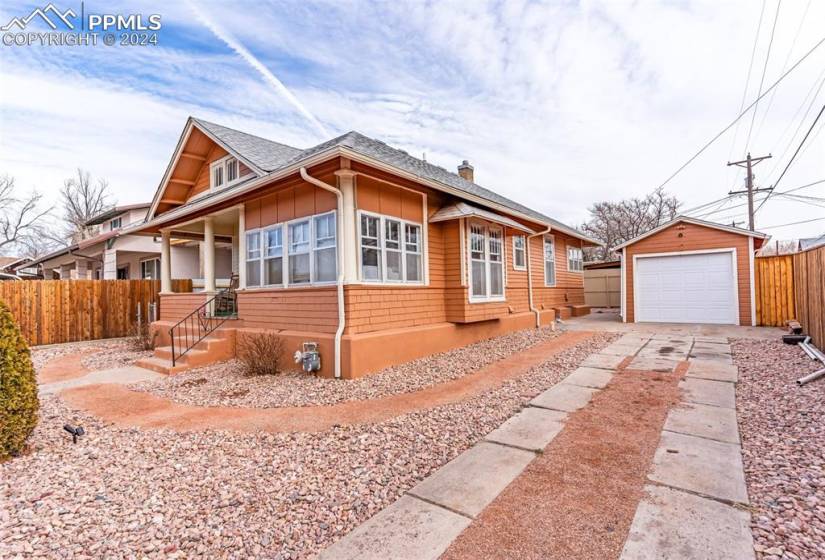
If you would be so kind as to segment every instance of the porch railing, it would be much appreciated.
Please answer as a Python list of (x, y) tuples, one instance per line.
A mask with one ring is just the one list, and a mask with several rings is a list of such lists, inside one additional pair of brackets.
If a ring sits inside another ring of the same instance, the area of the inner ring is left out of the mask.
[(222, 290), (197, 308), (170, 328), (172, 366), (176, 365), (177, 360), (184, 355), (223, 324), (226, 320), (237, 317), (237, 295), (232, 285), (229, 288)]

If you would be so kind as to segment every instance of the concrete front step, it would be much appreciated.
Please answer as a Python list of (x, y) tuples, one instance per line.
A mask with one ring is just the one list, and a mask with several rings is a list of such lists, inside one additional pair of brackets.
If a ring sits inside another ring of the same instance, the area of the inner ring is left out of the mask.
[[(136, 362), (137, 366), (168, 375), (179, 373), (186, 370), (207, 365), (232, 358), (235, 352), (234, 336), (235, 332), (220, 328), (196, 344), (184, 354), (177, 359), (173, 367), (172, 362), (172, 345), (155, 347), (153, 356)], [(175, 339), (175, 348), (178, 352), (187, 347), (186, 339)]]

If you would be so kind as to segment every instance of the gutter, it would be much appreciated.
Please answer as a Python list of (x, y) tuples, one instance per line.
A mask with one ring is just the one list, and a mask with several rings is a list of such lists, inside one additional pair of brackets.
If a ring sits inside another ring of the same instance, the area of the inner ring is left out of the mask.
[(530, 239), (540, 236), (543, 236), (551, 232), (552, 229), (549, 225), (545, 230), (527, 236), (527, 261), (528, 283), (528, 293), (529, 307), (536, 317), (536, 328), (540, 328), (540, 310), (534, 306), (532, 279), (532, 268), (531, 270), (532, 260), (530, 254)]
[(340, 190), (309, 175), (305, 167), (301, 167), (299, 171), (302, 178), (306, 181), (318, 187), (336, 195), (337, 203), (336, 229), (337, 231), (336, 250), (338, 262), (338, 274), (336, 283), (337, 289), (338, 323), (334, 341), (334, 378), (341, 379), (341, 341), (346, 322), (344, 302), (344, 262), (343, 245), (345, 241), (343, 233), (343, 195)]
[(327, 150), (312, 155), (300, 163), (295, 163), (262, 175), (239, 187), (216, 193), (211, 197), (167, 212), (158, 217), (149, 218), (153, 213), (147, 214), (147, 219), (142, 223), (124, 227), (121, 234), (136, 233), (151, 226), (158, 226), (232, 198), (250, 192), (267, 183), (285, 178), (302, 168), (326, 161), (332, 157), (341, 156), (378, 168), (441, 192), (445, 192), (463, 200), (475, 203), (525, 220), (529, 222), (541, 224), (583, 241), (597, 245), (601, 243), (561, 225), (548, 224), (536, 218), (482, 197), (427, 178), (422, 177), (372, 158), (346, 147), (335, 146)]

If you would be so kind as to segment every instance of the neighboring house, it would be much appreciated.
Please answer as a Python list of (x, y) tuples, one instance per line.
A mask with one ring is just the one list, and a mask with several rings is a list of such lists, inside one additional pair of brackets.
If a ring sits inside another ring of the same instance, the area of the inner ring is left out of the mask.
[[(584, 314), (582, 246), (599, 244), (577, 230), (474, 183), (473, 168), (466, 161), (453, 173), (353, 131), (303, 150), (190, 117), (151, 205), (146, 222), (126, 229), (128, 235), (162, 236), (162, 315), (157, 327), (168, 340), (168, 329), (207, 301), (202, 295), (168, 293), (177, 255), (168, 251), (177, 240), (200, 236), (204, 241), (205, 291), (214, 294), (218, 274), (213, 253), (217, 238), (232, 239), (234, 269), (239, 276), (237, 319), (225, 324), (242, 334), (250, 329), (275, 331), (286, 341), (288, 357), (305, 341), (318, 342), (322, 353), (322, 374), (355, 377), (394, 364), (510, 331), (551, 323), (558, 315)], [(553, 191), (549, 186), (535, 193), (546, 198)], [(169, 350), (157, 353), (168, 363)]]
[[(124, 228), (143, 222), (150, 207), (147, 203), (112, 208), (89, 220), (86, 225), (97, 229), (97, 233), (72, 245), (60, 249), (31, 262), (28, 266), (39, 266), (46, 279), (158, 279), (160, 267), (160, 241), (152, 237), (123, 234)], [(175, 256), (175, 265), (172, 272), (174, 278), (188, 278), (197, 279), (202, 277), (198, 268), (200, 247), (197, 242), (182, 240), (170, 249)], [(219, 275), (228, 283), (231, 267), (231, 252), (227, 244), (221, 244), (216, 252)]]
[(756, 325), (754, 274), (754, 255), (769, 236), (760, 233), (679, 215), (673, 220), (616, 247), (622, 254), (621, 312), (624, 322), (710, 323), (748, 325)]
[(41, 278), (37, 267), (30, 264), (33, 260), (29, 257), (0, 257), (0, 271), (9, 274), (15, 275), (22, 279), (36, 279)]

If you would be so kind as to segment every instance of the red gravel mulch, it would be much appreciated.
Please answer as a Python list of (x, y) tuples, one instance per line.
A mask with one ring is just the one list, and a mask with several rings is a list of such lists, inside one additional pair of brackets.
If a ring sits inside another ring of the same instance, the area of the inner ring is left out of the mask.
[(753, 507), (752, 530), (758, 559), (802, 559), (825, 558), (825, 378), (800, 387), (795, 384), (796, 379), (822, 367), (807, 357), (799, 347), (784, 344), (780, 341), (737, 340), (732, 346), (735, 364), (739, 366), (739, 382), (737, 386), (737, 413), (742, 441), (744, 466), (749, 497)]
[(443, 559), (531, 558), (586, 559), (619, 557), (638, 504), (643, 495), (643, 488), (668, 410), (679, 401), (678, 382), (682, 375), (681, 366), (674, 374), (634, 371), (619, 372), (607, 387), (594, 396), (590, 404), (569, 417), (563, 430), (527, 468), (459, 537), (443, 555)]

